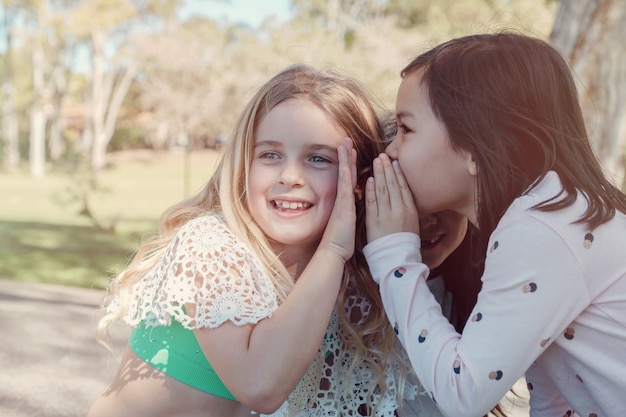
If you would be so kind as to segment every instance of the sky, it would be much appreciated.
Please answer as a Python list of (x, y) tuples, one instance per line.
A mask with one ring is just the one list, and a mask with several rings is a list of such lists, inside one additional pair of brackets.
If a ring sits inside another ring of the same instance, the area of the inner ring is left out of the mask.
[(192, 14), (200, 14), (219, 19), (226, 19), (231, 23), (242, 23), (247, 24), (253, 27), (258, 27), (266, 17), (274, 16), (280, 21), (286, 20), (289, 16), (290, 12), (289, 10), (290, 0), (186, 0), (186, 5), (181, 13), (181, 17), (185, 18)]

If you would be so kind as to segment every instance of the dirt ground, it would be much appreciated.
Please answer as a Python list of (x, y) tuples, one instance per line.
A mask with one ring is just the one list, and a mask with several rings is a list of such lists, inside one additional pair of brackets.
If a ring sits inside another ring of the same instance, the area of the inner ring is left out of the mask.
[[(39, 284), (24, 284), (0, 280), (0, 332), (2, 339), (0, 350), (0, 417), (83, 417), (92, 401), (112, 377), (119, 359), (119, 354), (111, 354), (95, 340), (96, 323), (100, 315), (99, 306), (103, 291)], [(118, 348), (114, 352), (120, 352), (128, 333), (121, 329), (114, 329), (113, 340)]]
[[(91, 402), (112, 378), (117, 366), (122, 348), (126, 342), (128, 331), (124, 326), (112, 330), (113, 354), (97, 343), (95, 337), (96, 324), (101, 314), (99, 306), (103, 291), (41, 284), (25, 284), (0, 280), (0, 332), (2, 339), (0, 346), (0, 417), (84, 417)], [(512, 403), (506, 399), (503, 404), (510, 417), (528, 417), (527, 403), (524, 398), (518, 398)], [(520, 393), (527, 394), (522, 380), (515, 389)]]

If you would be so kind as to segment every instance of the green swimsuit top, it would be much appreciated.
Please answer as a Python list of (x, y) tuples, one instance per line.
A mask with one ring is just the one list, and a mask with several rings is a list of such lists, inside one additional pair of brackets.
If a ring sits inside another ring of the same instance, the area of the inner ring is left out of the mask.
[(135, 353), (152, 366), (175, 379), (202, 391), (221, 397), (236, 401), (236, 399), (225, 386), (204, 355), (192, 330), (189, 330), (173, 319), (170, 326), (146, 326), (143, 320), (138, 327), (132, 330), (129, 339), (129, 344)]

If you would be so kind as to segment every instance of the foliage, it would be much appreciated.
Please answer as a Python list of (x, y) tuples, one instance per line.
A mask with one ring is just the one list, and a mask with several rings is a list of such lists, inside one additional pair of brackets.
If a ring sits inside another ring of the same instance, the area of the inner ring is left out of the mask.
[(38, 282), (94, 288), (105, 288), (110, 276), (122, 268), (140, 240), (139, 233), (115, 234), (104, 234), (95, 232), (91, 226), (67, 225), (44, 222), (19, 222), (1, 220), (0, 225), (0, 278), (26, 282)]
[[(67, 108), (83, 110), (70, 116), (82, 115), (84, 122), (73, 128), (74, 143), (91, 159), (101, 159), (100, 152), (137, 147), (140, 143), (158, 149), (181, 145), (181, 140), (201, 141), (228, 134), (243, 103), (264, 80), (289, 64), (303, 62), (334, 67), (355, 77), (368, 86), (387, 108), (392, 108), (400, 68), (413, 56), (431, 44), (457, 34), (511, 27), (546, 36), (554, 18), (555, 3), (542, 0), (410, 0), (291, 0), (292, 18), (285, 22), (267, 21), (259, 28), (226, 23), (197, 15), (186, 21), (176, 20), (176, 13), (185, 0), (61, 0), (57, 1), (3, 2), (5, 11), (9, 4), (16, 15), (30, 16), (28, 25), (11, 29), (17, 36), (12, 53), (15, 70), (10, 78), (18, 95), (16, 109), (27, 138), (30, 107), (37, 100), (48, 106), (49, 94), (61, 94), (62, 112), (47, 114), (49, 118), (60, 117), (67, 122)], [(46, 83), (52, 82), (59, 71), (69, 71), (66, 87), (52, 83), (34, 95), (30, 65), (31, 55), (36, 46), (44, 50)], [(118, 92), (127, 95), (115, 127), (110, 127), (116, 116), (115, 96), (122, 74), (135, 75), (134, 83)], [(77, 66), (78, 52), (85, 58)], [(95, 169), (104, 163), (92, 161)]]
[[(22, 234), (60, 246), (71, 238), (38, 236), (34, 231), (83, 236), (105, 236), (92, 228), (117, 226), (117, 234), (106, 237), (125, 254), (131, 249), (125, 244), (136, 237), (127, 228), (141, 229), (147, 222), (153, 227), (166, 199), (170, 203), (178, 200), (188, 190), (196, 190), (208, 178), (208, 167), (203, 163), (199, 178), (183, 179), (183, 161), (153, 169), (161, 154), (153, 152), (130, 165), (121, 160), (119, 150), (142, 148), (173, 151), (189, 144), (213, 144), (216, 137), (227, 137), (244, 103), (261, 84), (284, 67), (299, 62), (334, 68), (361, 81), (379, 101), (381, 112), (393, 109), (400, 70), (410, 59), (432, 45), (457, 35), (510, 28), (548, 39), (559, 2), (547, 0), (291, 0), (292, 18), (282, 23), (269, 19), (256, 28), (196, 16), (183, 22), (175, 17), (184, 0), (83, 0), (31, 1), (1, 0), (0, 9), (27, 17), (13, 20), (11, 27), (0, 27), (0, 31), (15, 37), (12, 51), (0, 50), (0, 78), (12, 86), (15, 116), (20, 126), (18, 149), (25, 156), (29, 148), (29, 115), (35, 99), (44, 102), (50, 124), (56, 113), (49, 110), (57, 104), (63, 107), (58, 116), (65, 125), (65, 157), (58, 163), (48, 163), (46, 178), (28, 181), (24, 176), (0, 177), (0, 187), (22, 187), (8, 189), (10, 195), (24, 195), (32, 206), (0, 205), (1, 218), (14, 222)], [(88, 168), (66, 172), (60, 163), (74, 157), (93, 158), (88, 151), (94, 140), (87, 135), (95, 121), (102, 125), (112, 115), (110, 103), (120, 74), (136, 74), (125, 95), (114, 129), (99, 129), (112, 134), (103, 148), (108, 152), (106, 169), (98, 174), (96, 183)], [(23, 276), (19, 269), (34, 265), (53, 265), (44, 259), (56, 253), (62, 261), (63, 251), (34, 250), (31, 243), (8, 244), (8, 225), (0, 226), (2, 248), (11, 247), (0, 255), (2, 274)], [(42, 48), (46, 56), (44, 71), (46, 86), (38, 95), (34, 91), (31, 63), (35, 47)], [(94, 30), (107, 37), (101, 55), (95, 56)], [(105, 243), (101, 252), (95, 239), (83, 256), (112, 253)], [(61, 69), (67, 73), (66, 86), (56, 86), (51, 82)], [(62, 272), (42, 268), (34, 275), (49, 276), (72, 269), (59, 263)], [(81, 259), (88, 276), (104, 273)], [(65, 198), (65, 206), (51, 205), (51, 189), (57, 200)], [(143, 201), (143, 209), (132, 209), (137, 198)], [(95, 58), (99, 58), (100, 72), (94, 76)], [(46, 197), (46, 205), (34, 198), (39, 194)], [(90, 212), (93, 223), (80, 212)], [(142, 226), (131, 226), (136, 219)], [(39, 20), (34, 16), (49, 16)]]
[[(212, 151), (193, 152), (187, 155), (182, 152), (125, 151), (111, 154), (109, 167), (98, 175), (100, 191), (89, 194), (91, 207), (99, 221), (106, 225), (116, 218), (116, 233), (105, 233), (95, 229), (89, 218), (77, 215), (81, 208), (80, 201), (72, 200), (67, 193), (76, 186), (70, 170), (52, 170), (43, 178), (34, 181), (26, 174), (19, 173), (11, 176), (0, 176), (0, 187), (3, 191), (0, 209), (0, 278), (30, 282), (43, 282), (102, 288), (112, 274), (120, 271), (145, 235), (156, 231), (158, 218), (167, 207), (188, 195), (182, 191), (196, 192), (207, 180), (215, 166), (218, 152)], [(57, 201), (66, 201), (67, 205), (60, 205)]]
[(53, 195), (53, 201), (65, 208), (69, 207), (78, 206), (77, 214), (88, 219), (96, 231), (104, 233), (114, 233), (119, 216), (114, 217), (105, 222), (95, 212), (93, 206), (94, 195), (99, 194), (111, 194), (111, 189), (100, 182), (97, 172), (90, 169), (84, 162), (79, 159), (72, 167), (69, 172), (71, 180), (69, 184), (59, 192)]
[(132, 124), (134, 125), (121, 125), (117, 126), (108, 147), (108, 152), (116, 152), (134, 149), (145, 149), (150, 147), (150, 145), (146, 139), (147, 133), (142, 127)]

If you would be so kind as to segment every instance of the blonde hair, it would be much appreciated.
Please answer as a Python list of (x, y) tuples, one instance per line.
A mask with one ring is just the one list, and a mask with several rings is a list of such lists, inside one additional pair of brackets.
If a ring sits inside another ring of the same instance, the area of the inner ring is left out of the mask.
[[(190, 220), (209, 213), (221, 213), (230, 229), (255, 251), (272, 280), (280, 303), (284, 300), (294, 284), (293, 279), (272, 249), (262, 231), (251, 216), (248, 206), (248, 185), (256, 130), (263, 119), (273, 108), (286, 100), (298, 98), (313, 103), (333, 119), (346, 135), (352, 139), (357, 153), (358, 187), (364, 191), (366, 179), (371, 175), (371, 162), (384, 148), (384, 133), (373, 99), (359, 83), (330, 70), (319, 70), (306, 65), (294, 65), (283, 70), (262, 86), (244, 108), (225, 146), (217, 168), (205, 187), (196, 195), (169, 208), (161, 217), (158, 235), (143, 243), (127, 267), (112, 280), (103, 305), (109, 307), (109, 311), (99, 322), (99, 334), (106, 330), (111, 322), (124, 316), (128, 309), (133, 283), (151, 270), (161, 257), (170, 241), (181, 227)], [(338, 313), (344, 331), (341, 336), (348, 347), (355, 352), (351, 369), (361, 363), (366, 363), (377, 377), (371, 383), (370, 392), (382, 393), (386, 391), (384, 372), (390, 356), (394, 351), (394, 334), (386, 318), (378, 290), (369, 272), (362, 250), (366, 243), (364, 200), (357, 201), (357, 236), (354, 256), (346, 264), (344, 276), (352, 277), (353, 285), (348, 289), (349, 280), (345, 279), (338, 299)], [(344, 304), (354, 289), (370, 303), (371, 307), (362, 323), (355, 323), (346, 314)], [(113, 296), (118, 298), (117, 310), (111, 310)]]

